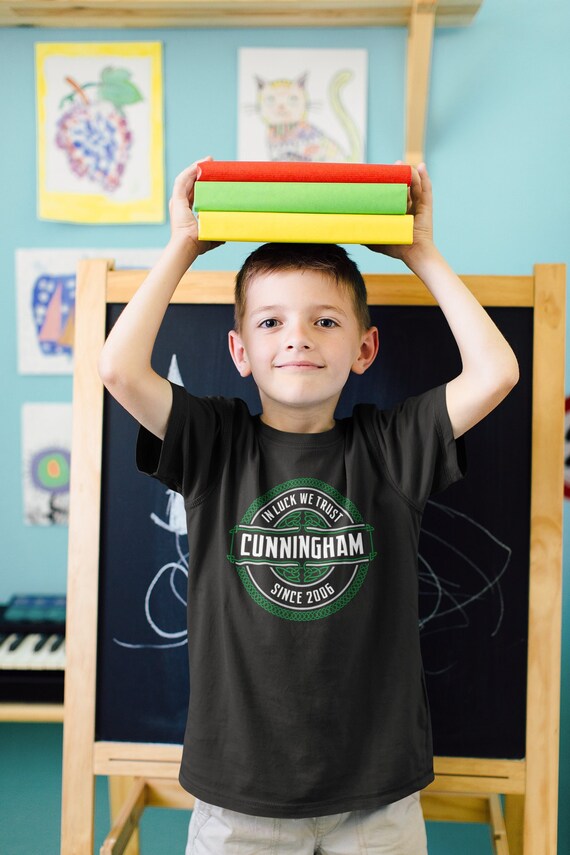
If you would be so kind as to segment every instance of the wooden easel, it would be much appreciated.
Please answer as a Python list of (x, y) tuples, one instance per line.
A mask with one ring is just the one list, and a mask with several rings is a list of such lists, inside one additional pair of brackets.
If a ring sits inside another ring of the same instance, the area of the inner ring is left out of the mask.
[[(468, 276), (463, 279), (484, 306), (532, 307), (534, 311), (530, 575), (526, 739), (524, 761), (436, 757), (436, 780), (423, 796), (427, 819), (489, 823), (496, 855), (556, 855), (561, 611), (562, 498), (563, 494), (565, 273), (564, 265), (537, 265), (532, 276)], [(104, 340), (106, 303), (126, 303), (144, 278), (145, 271), (110, 271), (107, 260), (80, 261), (77, 288), (77, 307), (67, 613), (67, 652), (63, 776), (62, 855), (93, 855), (94, 775), (110, 775), (113, 827), (101, 852), (134, 855), (138, 852), (137, 825), (146, 804), (191, 807), (192, 799), (176, 783), (181, 753), (180, 746), (95, 741), (95, 710), (103, 391), (95, 366)], [(434, 302), (424, 287), (413, 275), (366, 275), (370, 304), (399, 305), (428, 305)], [(185, 275), (173, 299), (178, 303), (231, 303), (233, 274), (225, 272), (190, 272)], [(505, 795), (505, 818), (498, 796)]]

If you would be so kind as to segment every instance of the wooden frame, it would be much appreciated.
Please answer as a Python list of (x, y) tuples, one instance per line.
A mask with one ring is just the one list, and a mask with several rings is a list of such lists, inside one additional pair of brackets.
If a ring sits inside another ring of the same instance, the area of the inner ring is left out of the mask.
[[(424, 797), (427, 818), (490, 822), (496, 855), (556, 855), (560, 676), (562, 520), (564, 423), (565, 269), (564, 265), (537, 265), (532, 276), (465, 276), (464, 281), (484, 306), (526, 306), (534, 308), (530, 574), (526, 751), (524, 761), (438, 757), (435, 761), (436, 780)], [(136, 853), (136, 820), (146, 803), (192, 805), (176, 784), (181, 748), (173, 745), (94, 742), (95, 706), (103, 390), (95, 365), (104, 340), (106, 303), (126, 303), (142, 280), (146, 271), (108, 271), (111, 263), (105, 260), (80, 261), (77, 285), (77, 298), (67, 610), (67, 655), (64, 736), (62, 834), (61, 855), (93, 855), (94, 775), (110, 775), (114, 783), (114, 843), (108, 838), (104, 852)], [(412, 275), (365, 275), (371, 304), (402, 305), (428, 305), (434, 302), (420, 281)], [(172, 302), (232, 303), (233, 274), (227, 272), (192, 272), (185, 274)], [(504, 824), (497, 795), (505, 794), (506, 814)], [(129, 810), (118, 811), (127, 798)]]
[(407, 49), (407, 63), (405, 117), (405, 162), (415, 165), (423, 161), (424, 142), (428, 103), (431, 59), (434, 31), (436, 20), (437, 0), (429, 0), (422, 2), (414, 0), (412, 7), (408, 26)]
[(414, 6), (435, 7), (436, 23), (441, 26), (460, 26), (469, 24), (481, 6), (482, 0), (437, 0), (392, 0), (356, 0), (348, 5), (344, 0), (85, 0), (79, 5), (69, 0), (0, 0), (0, 26), (23, 26), (80, 28), (98, 27), (135, 29), (139, 28), (264, 27), (294, 27), (407, 26)]
[(63, 704), (55, 703), (41, 703), (9, 702), (4, 702), (0, 704), (0, 722), (21, 722), (54, 723), (63, 722)]

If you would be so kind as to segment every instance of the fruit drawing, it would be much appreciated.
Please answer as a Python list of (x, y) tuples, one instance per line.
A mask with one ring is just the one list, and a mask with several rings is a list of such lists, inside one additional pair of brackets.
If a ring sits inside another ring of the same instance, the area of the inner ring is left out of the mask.
[[(66, 109), (57, 122), (56, 145), (65, 151), (71, 171), (79, 178), (85, 178), (100, 185), (105, 192), (113, 192), (119, 187), (128, 161), (133, 141), (133, 135), (129, 127), (124, 108), (143, 100), (140, 90), (132, 83), (130, 72), (123, 68), (108, 67), (102, 70), (100, 80), (80, 85), (71, 77), (64, 78), (73, 91), (61, 101), (60, 108)], [(90, 98), (85, 90), (94, 90), (94, 98)]]

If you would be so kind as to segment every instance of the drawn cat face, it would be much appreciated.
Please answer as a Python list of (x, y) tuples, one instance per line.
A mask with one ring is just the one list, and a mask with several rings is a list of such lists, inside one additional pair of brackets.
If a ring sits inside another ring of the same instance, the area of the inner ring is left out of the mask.
[(306, 116), (308, 105), (308, 100), (305, 88), (306, 74), (296, 80), (284, 79), (269, 81), (265, 81), (256, 76), (258, 88), (258, 109), (261, 117), (267, 125), (275, 125), (292, 124), (303, 121)]

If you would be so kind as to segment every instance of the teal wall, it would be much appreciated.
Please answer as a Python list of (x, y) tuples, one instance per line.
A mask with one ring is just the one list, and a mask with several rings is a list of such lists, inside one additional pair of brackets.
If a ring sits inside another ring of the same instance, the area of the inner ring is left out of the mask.
[[(403, 29), (356, 29), (147, 31), (0, 29), (2, 135), (0, 139), (0, 284), (1, 291), (0, 350), (3, 413), (0, 436), (4, 452), (4, 490), (0, 498), (3, 552), (0, 579), (0, 602), (15, 592), (57, 592), (65, 589), (67, 529), (28, 528), (22, 523), (20, 408), (25, 401), (71, 401), (71, 378), (19, 376), (17, 372), (16, 310), (14, 250), (27, 247), (159, 247), (167, 240), (168, 225), (126, 226), (78, 226), (38, 221), (36, 214), (34, 47), (35, 41), (161, 40), (164, 50), (166, 184), (169, 188), (176, 173), (197, 157), (210, 154), (219, 159), (235, 159), (237, 50), (241, 47), (330, 47), (367, 49), (369, 57), (368, 160), (389, 162), (402, 156), (406, 34)], [(434, 183), (436, 241), (455, 269), (462, 273), (529, 274), (535, 262), (570, 262), (567, 224), (569, 191), (568, 170), (570, 55), (570, 5), (564, 0), (486, 0), (470, 28), (438, 29), (435, 37), (425, 157)], [(569, 726), (570, 720), (570, 682), (564, 677), (562, 688), (561, 804), (566, 805), (570, 796)], [(244, 246), (226, 246), (199, 261), (201, 268), (234, 269), (245, 255)], [(396, 263), (358, 248), (352, 253), (365, 273), (400, 270)], [(38, 726), (37, 749), (46, 735), (46, 764), (53, 764), (53, 787), (58, 788), (57, 739), (52, 728)], [(457, 830), (434, 829), (431, 837), (434, 854), (457, 852)], [(562, 810), (559, 852), (570, 852), (570, 816)], [(10, 726), (10, 737), (29, 745), (29, 726)], [(467, 828), (462, 844), (466, 853), (484, 851)], [(570, 639), (567, 628), (563, 638), (564, 671), (568, 670)], [(570, 599), (565, 593), (565, 627), (570, 626)]]

